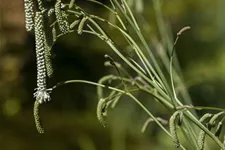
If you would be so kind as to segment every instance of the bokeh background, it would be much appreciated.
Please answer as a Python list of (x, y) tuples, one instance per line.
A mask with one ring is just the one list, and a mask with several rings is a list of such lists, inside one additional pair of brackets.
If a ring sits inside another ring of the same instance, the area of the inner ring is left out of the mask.
[[(36, 71), (34, 35), (25, 31), (24, 17), (23, 0), (0, 0), (0, 149), (3, 150), (151, 150), (156, 150), (173, 149), (172, 142), (156, 125), (152, 124), (143, 135), (140, 131), (142, 126), (147, 117), (147, 115), (131, 101), (127, 99), (121, 100), (115, 110), (110, 110), (109, 123), (109, 128), (103, 128), (96, 118), (96, 110), (97, 100), (96, 87), (82, 84), (72, 84), (63, 86), (55, 90), (51, 95), (52, 101), (41, 106), (41, 118), (46, 131), (44, 135), (38, 134), (35, 127), (33, 116), (33, 104), (34, 102), (33, 93), (36, 86)], [(192, 29), (186, 33), (182, 37), (177, 45), (177, 53), (185, 83), (191, 96), (194, 105), (199, 105), (221, 107), (225, 107), (225, 16), (225, 0), (162, 0), (162, 13), (166, 22), (171, 26), (171, 34), (175, 37), (177, 31), (188, 24)], [(115, 69), (104, 67), (104, 54), (110, 54), (119, 62), (121, 61), (106, 44), (99, 40), (95, 37), (83, 34), (79, 35), (73, 33), (60, 38), (53, 47), (53, 52), (54, 76), (48, 82), (49, 86), (54, 86), (57, 82), (72, 79), (80, 79), (93, 81), (97, 82), (100, 77), (113, 72), (116, 73)], [(144, 12), (139, 13), (139, 8), (134, 4), (132, 7), (137, 16), (137, 20), (141, 21), (141, 27), (145, 34), (146, 39), (150, 45), (154, 43), (154, 38), (161, 40), (153, 7), (152, 0), (144, 0)], [(150, 99), (143, 95), (142, 96), (144, 103), (154, 114), (168, 119), (166, 112), (161, 106), (153, 103)], [(100, 14), (107, 17), (109, 13), (104, 9), (94, 4), (79, 0), (77, 1), (96, 14)], [(121, 35), (117, 35), (108, 28), (108, 32), (120, 39)], [(109, 1), (100, 0), (105, 3)], [(140, 0), (133, 0), (134, 3)]]

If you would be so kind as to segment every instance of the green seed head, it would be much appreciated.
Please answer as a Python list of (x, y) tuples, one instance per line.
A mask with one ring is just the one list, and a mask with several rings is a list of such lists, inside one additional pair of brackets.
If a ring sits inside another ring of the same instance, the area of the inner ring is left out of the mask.
[(40, 134), (43, 134), (44, 132), (44, 128), (42, 127), (39, 113), (39, 108), (40, 104), (37, 99), (34, 104), (34, 117), (37, 130)]
[(180, 111), (177, 111), (170, 117), (169, 124), (170, 131), (174, 144), (175, 147), (178, 148), (180, 147), (180, 143), (178, 137), (176, 127), (176, 121), (179, 117), (180, 115)]
[(102, 98), (102, 99), (99, 100), (97, 107), (97, 118), (101, 124), (105, 127), (107, 126), (107, 123), (105, 119), (105, 114), (107, 114), (106, 106), (107, 106), (106, 100)]

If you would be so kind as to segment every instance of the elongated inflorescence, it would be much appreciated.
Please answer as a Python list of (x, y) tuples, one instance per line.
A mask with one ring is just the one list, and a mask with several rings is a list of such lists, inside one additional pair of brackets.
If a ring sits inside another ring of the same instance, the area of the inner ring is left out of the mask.
[(202, 123), (203, 122), (208, 119), (212, 117), (212, 114), (208, 113), (205, 114), (201, 117), (199, 121)]
[(47, 73), (48, 77), (52, 77), (53, 73), (52, 59), (50, 58), (52, 58), (52, 54), (51, 53), (52, 47), (55, 41), (54, 41), (52, 33), (52, 29), (53, 28), (49, 27), (50, 22), (51, 22), (49, 18), (48, 13), (53, 8), (49, 8), (49, 11), (46, 11), (43, 13), (44, 17), (43, 15), (44, 28), (45, 44), (45, 61)]
[(24, 0), (25, 17), (25, 26), (27, 31), (32, 31), (34, 27), (34, 5), (32, 0)]
[(221, 116), (219, 115), (223, 115), (224, 113), (225, 112), (220, 112), (218, 113), (213, 115), (209, 122), (209, 126), (212, 127), (216, 126), (215, 125), (216, 120)]
[(180, 143), (178, 138), (176, 126), (176, 122), (180, 115), (180, 111), (177, 111), (170, 117), (169, 124), (170, 131), (174, 144), (175, 147), (178, 148), (180, 147)]
[[(141, 131), (143, 134), (145, 132), (147, 128), (150, 123), (154, 122), (154, 119), (152, 118), (148, 118), (143, 125)], [(163, 119), (159, 117), (156, 118), (161, 124), (166, 125), (168, 124), (168, 121)]]
[(104, 109), (107, 109), (107, 104), (106, 99), (101, 98), (98, 103), (97, 108), (97, 118), (101, 124), (105, 127), (107, 126), (107, 121), (106, 123), (105, 117), (107, 114), (107, 110)]
[[(48, 77), (51, 77), (53, 73), (53, 69), (52, 65), (51, 54), (52, 45), (54, 41), (53, 40), (53, 36), (51, 31), (47, 30), (48, 29), (46, 25), (44, 27), (46, 28), (44, 28), (45, 34), (44, 33), (45, 39), (45, 52), (44, 50), (45, 57), (45, 61), (46, 69)], [(45, 20), (45, 25), (47, 22), (47, 21), (45, 18), (44, 22)]]
[(79, 24), (80, 20), (76, 20), (70, 24), (70, 29), (72, 29), (77, 25)]
[(87, 16), (84, 16), (80, 22), (78, 28), (78, 34), (82, 34), (84, 25), (88, 18)]
[(44, 133), (44, 128), (42, 127), (40, 118), (39, 109), (40, 104), (39, 101), (36, 100), (34, 104), (34, 111), (33, 109), (35, 124), (38, 132), (42, 134)]
[(54, 15), (55, 9), (54, 8), (50, 8), (48, 11), (48, 17), (50, 17), (53, 13)]
[(75, 2), (75, 0), (70, 0), (69, 8), (71, 9), (73, 6)]
[(41, 12), (36, 12), (35, 21), (35, 39), (36, 51), (37, 69), (37, 90), (34, 95), (39, 102), (40, 103), (42, 103), (50, 100), (50, 96), (46, 88), (46, 72), (45, 51), (45, 47), (46, 49), (45, 42), (45, 37), (43, 23), (43, 16)]
[(43, 23), (43, 16), (41, 12), (37, 12), (36, 14), (35, 21), (35, 34), (36, 48), (37, 66), (37, 74), (38, 72), (37, 79), (38, 77), (37, 84), (38, 90), (42, 90), (46, 88), (46, 78), (45, 61), (44, 57), (45, 47), (45, 39)]
[(53, 69), (51, 57), (51, 48), (47, 47), (46, 46), (45, 55), (46, 69), (48, 77), (51, 77), (53, 74)]
[(45, 0), (37, 0), (38, 6), (38, 8), (40, 11), (44, 11), (44, 6), (43, 1)]
[(206, 135), (205, 131), (201, 130), (200, 130), (198, 138), (198, 146), (199, 150), (203, 150), (204, 149), (205, 139)]
[[(203, 150), (204, 148), (205, 139), (206, 135), (205, 131), (201, 130), (200, 131), (198, 137), (198, 148), (199, 150)], [(208, 119), (212, 117), (212, 114), (207, 113), (205, 114), (201, 117), (199, 121), (202, 123), (203, 123)]]
[(57, 0), (55, 4), (55, 13), (59, 28), (62, 33), (65, 34), (69, 32), (69, 24), (67, 20), (67, 17), (65, 11), (61, 10), (62, 4), (61, 0)]

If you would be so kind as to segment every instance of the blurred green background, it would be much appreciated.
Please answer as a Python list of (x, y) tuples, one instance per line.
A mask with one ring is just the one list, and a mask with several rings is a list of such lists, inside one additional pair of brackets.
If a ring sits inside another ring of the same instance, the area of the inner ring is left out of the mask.
[[(150, 125), (145, 134), (141, 134), (140, 130), (147, 116), (144, 112), (128, 99), (124, 98), (114, 110), (110, 110), (109, 120), (109, 128), (103, 128), (96, 118), (96, 108), (97, 102), (96, 87), (82, 84), (72, 84), (63, 86), (55, 90), (51, 95), (52, 101), (41, 106), (41, 117), (46, 133), (43, 135), (38, 134), (35, 127), (33, 116), (33, 104), (34, 102), (33, 93), (36, 86), (36, 68), (34, 42), (34, 34), (25, 32), (23, 0), (0, 0), (0, 150), (110, 150), (156, 150), (173, 149), (172, 142), (155, 124)], [(225, 0), (162, 0), (162, 12), (166, 22), (170, 24), (172, 34), (175, 38), (177, 31), (188, 24), (192, 29), (183, 35), (177, 45), (177, 52), (185, 82), (193, 101), (194, 105), (199, 105), (221, 107), (225, 106), (225, 24)], [(48, 82), (49, 87), (54, 86), (57, 82), (72, 79), (80, 79), (93, 81), (97, 82), (100, 77), (109, 73), (116, 72), (114, 69), (104, 67), (104, 54), (111, 54), (119, 63), (121, 61), (106, 44), (94, 37), (89, 35), (79, 35), (72, 33), (59, 39), (53, 48), (53, 52), (54, 76)], [(132, 7), (148, 42), (151, 48), (155, 38), (160, 39), (153, 5), (151, 0), (144, 0), (144, 12), (140, 13), (135, 5)], [(168, 119), (167, 112), (161, 106), (156, 104), (144, 95), (139, 95), (147, 107), (156, 115)], [(108, 17), (108, 12), (104, 9), (94, 4), (85, 2), (81, 0), (78, 3), (85, 5), (86, 9), (90, 10), (96, 14)], [(109, 34), (111, 34), (119, 40), (122, 36), (108, 30)], [(105, 0), (104, 3), (109, 3)]]

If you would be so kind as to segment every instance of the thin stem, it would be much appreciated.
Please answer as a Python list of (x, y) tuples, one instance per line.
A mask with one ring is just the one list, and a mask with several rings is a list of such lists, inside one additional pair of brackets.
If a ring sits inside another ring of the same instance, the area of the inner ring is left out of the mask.
[(122, 0), (122, 1), (126, 8), (124, 9), (127, 9), (129, 14), (131, 17), (137, 30), (141, 31), (140, 30), (140, 29), (133, 14), (130, 9), (126, 1), (124, 0)]
[(193, 106), (194, 109), (201, 110), (210, 110), (223, 111), (225, 112), (225, 109), (221, 108), (210, 107), (198, 106)]
[(170, 66), (169, 64), (170, 68), (169, 66), (170, 70), (169, 68), (170, 72), (170, 78), (172, 89), (173, 95), (172, 102), (175, 109), (176, 109), (176, 102), (177, 98), (174, 85), (173, 78), (173, 67), (172, 66), (173, 56), (171, 56), (170, 61)]
[(125, 91), (109, 86), (103, 85), (105, 84), (100, 84), (95, 82), (83, 80), (67, 80), (69, 81), (65, 81), (57, 83), (56, 85), (52, 87), (52, 91), (53, 90), (63, 85), (71, 83), (83, 83), (92, 85), (101, 87), (109, 89), (117, 92), (124, 93), (125, 93)]
[(210, 110), (221, 111), (225, 112), (225, 109), (221, 108), (214, 107), (202, 106), (194, 106), (190, 105), (192, 106), (188, 105), (184, 105), (180, 107), (177, 107), (177, 109), (185, 109), (183, 108), (187, 109), (191, 109), (202, 110)]
[[(161, 8), (160, 4), (160, 0), (152, 0), (153, 4), (154, 11), (156, 16), (156, 19), (160, 35), (161, 39), (162, 37), (163, 44), (166, 44), (168, 49), (170, 53), (172, 52), (173, 48), (172, 36), (170, 36), (167, 30), (168, 30), (165, 24)], [(185, 89), (181, 91), (181, 94), (184, 100), (185, 103), (186, 101), (186, 104), (191, 104), (192, 102), (192, 101), (184, 84), (183, 85), (182, 76), (183, 75), (179, 74), (180, 70), (180, 68), (175, 52), (174, 57), (175, 55), (173, 62), (175, 68), (174, 73), (177, 79), (177, 83), (183, 87)], [(169, 61), (167, 57), (161, 57), (161, 58), (163, 62), (165, 67), (168, 68)]]

